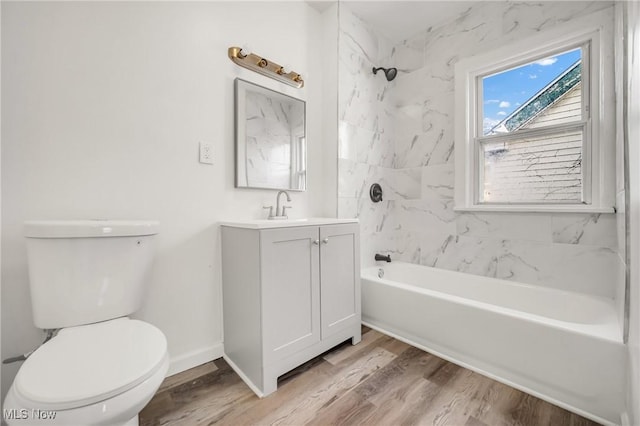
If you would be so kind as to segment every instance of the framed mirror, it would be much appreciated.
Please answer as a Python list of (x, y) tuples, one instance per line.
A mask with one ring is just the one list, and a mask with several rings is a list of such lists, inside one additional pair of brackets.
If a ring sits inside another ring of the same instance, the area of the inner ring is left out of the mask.
[(236, 174), (236, 187), (301, 191), (306, 190), (306, 170), (307, 164), (306, 151), (306, 107), (304, 101), (237, 78), (235, 82)]

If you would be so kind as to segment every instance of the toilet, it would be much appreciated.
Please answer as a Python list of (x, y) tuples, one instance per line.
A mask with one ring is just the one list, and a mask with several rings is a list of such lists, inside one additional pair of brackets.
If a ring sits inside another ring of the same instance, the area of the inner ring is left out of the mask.
[(81, 221), (28, 221), (24, 226), (27, 250), (31, 301), (35, 327), (57, 330), (53, 337), (34, 351), (21, 366), (4, 401), (3, 414), (8, 425), (40, 424), (74, 426), (89, 425), (138, 426), (138, 414), (151, 399), (164, 379), (169, 365), (166, 338), (160, 330), (151, 324), (127, 317), (141, 307), (152, 264), (154, 240), (160, 226), (154, 221), (127, 221), (85, 220)]

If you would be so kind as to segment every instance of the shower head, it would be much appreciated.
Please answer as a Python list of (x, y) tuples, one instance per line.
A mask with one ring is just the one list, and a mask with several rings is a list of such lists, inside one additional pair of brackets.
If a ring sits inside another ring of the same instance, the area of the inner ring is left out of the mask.
[(374, 76), (379, 70), (383, 70), (387, 80), (391, 81), (396, 77), (397, 73), (397, 69), (395, 68), (385, 68), (381, 67), (377, 68), (373, 67), (372, 69)]

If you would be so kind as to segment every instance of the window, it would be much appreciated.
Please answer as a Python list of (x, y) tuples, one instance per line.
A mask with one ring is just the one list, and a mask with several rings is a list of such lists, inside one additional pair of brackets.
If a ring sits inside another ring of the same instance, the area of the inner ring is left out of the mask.
[[(613, 212), (613, 156), (615, 144), (612, 115), (615, 107), (612, 103), (612, 54), (600, 50), (613, 47), (610, 31), (603, 23), (611, 20), (610, 14), (601, 12), (575, 21), (572, 27), (592, 29), (572, 33), (566, 28), (540, 35), (533, 39), (515, 44), (490, 53), (461, 60), (456, 66), (456, 210), (588, 211)], [(585, 25), (584, 19), (591, 21), (591, 25)]]
[(583, 94), (589, 86), (582, 70), (583, 66), (588, 69), (589, 43), (581, 47), (543, 58), (539, 58), (526, 64), (490, 75), (477, 77), (478, 100), (477, 111), (482, 120), (477, 121), (483, 128), (478, 130), (476, 139), (480, 156), (478, 203), (585, 203), (585, 188), (582, 184), (590, 178), (584, 174), (589, 170), (581, 167), (584, 146), (588, 147), (589, 110), (588, 97)]

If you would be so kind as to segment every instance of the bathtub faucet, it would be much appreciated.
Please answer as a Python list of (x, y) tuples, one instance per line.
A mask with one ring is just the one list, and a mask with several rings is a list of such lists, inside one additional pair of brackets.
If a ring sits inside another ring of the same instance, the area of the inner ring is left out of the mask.
[(390, 255), (385, 256), (380, 254), (375, 254), (375, 260), (378, 261), (382, 261), (391, 262), (391, 260)]

